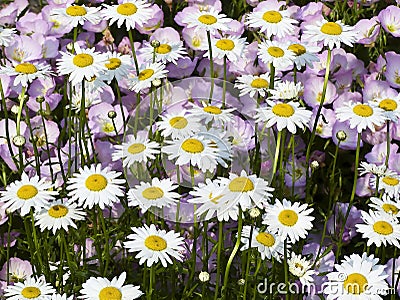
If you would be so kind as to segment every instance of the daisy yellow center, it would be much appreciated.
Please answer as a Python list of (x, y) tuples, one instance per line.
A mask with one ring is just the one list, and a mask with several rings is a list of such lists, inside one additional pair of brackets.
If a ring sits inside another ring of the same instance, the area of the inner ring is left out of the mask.
[(142, 81), (149, 79), (154, 73), (154, 70), (150, 69), (146, 69), (142, 71), (141, 71), (138, 76), (139, 80)]
[(199, 21), (204, 24), (209, 25), (215, 24), (217, 22), (217, 18), (213, 16), (208, 14), (205, 14), (201, 16), (198, 18), (198, 22)]
[(340, 35), (342, 32), (342, 27), (338, 24), (334, 22), (328, 22), (324, 24), (323, 24), (320, 30), (323, 33), (330, 35)]
[(234, 42), (232, 40), (228, 39), (221, 39), (216, 42), (216, 47), (222, 50), (229, 51), (233, 50), (235, 46)]
[(188, 123), (187, 119), (183, 117), (174, 117), (170, 119), (169, 123), (173, 128), (178, 129), (182, 129), (186, 127)]
[(26, 298), (29, 299), (33, 299), (38, 298), (41, 294), (41, 292), (39, 288), (35, 287), (32, 287), (28, 286), (30, 287), (26, 287), (21, 291), (21, 295)]
[(220, 114), (222, 113), (221, 109), (215, 106), (207, 106), (203, 108), (204, 111), (211, 114)]
[(343, 283), (344, 287), (347, 291), (348, 293), (358, 295), (364, 293), (364, 292), (367, 288), (368, 284), (368, 282), (367, 278), (363, 275), (359, 273), (353, 273), (349, 275), (348, 275), (346, 279)]
[(275, 243), (275, 238), (270, 234), (265, 232), (261, 232), (256, 236), (256, 240), (261, 244), (268, 247), (272, 247)]
[(121, 65), (121, 60), (118, 58), (110, 58), (108, 63), (107, 63), (104, 65), (108, 68), (106, 69), (113, 70), (118, 69)]
[(156, 48), (156, 52), (159, 54), (166, 54), (171, 52), (172, 48), (170, 45), (166, 44), (160, 44), (160, 46)]
[(142, 196), (148, 200), (155, 200), (163, 197), (164, 195), (164, 193), (162, 189), (158, 187), (150, 187), (143, 190), (142, 195)]
[(292, 116), (295, 112), (294, 108), (290, 105), (285, 103), (278, 103), (272, 108), (272, 112), (276, 115), (280, 117), (285, 117), (287, 118)]
[(389, 204), (388, 205), (387, 203), (382, 205), (382, 208), (385, 212), (397, 215), (397, 214), (399, 211), (399, 210), (395, 205)]
[(354, 105), (353, 112), (357, 115), (363, 117), (369, 117), (373, 115), (373, 110), (369, 105), (363, 104), (359, 104), (355, 106)]
[(94, 61), (93, 57), (91, 55), (83, 53), (82, 53), (74, 56), (73, 60), (73, 64), (77, 66), (83, 68), (92, 65)]
[(303, 46), (299, 44), (293, 44), (289, 46), (288, 49), (295, 53), (298, 57), (299, 56), (306, 53), (306, 48)]
[(267, 49), (269, 50), (267, 50), (270, 55), (276, 58), (279, 58), (284, 56), (284, 52), (280, 47), (272, 46)]
[(386, 111), (393, 111), (397, 109), (397, 105), (396, 101), (395, 101), (391, 99), (384, 99), (379, 103), (379, 107), (385, 110)]
[(105, 189), (106, 188), (108, 183), (107, 178), (100, 174), (92, 174), (94, 175), (90, 175), (86, 180), (85, 184), (88, 190), (89, 189), (91, 191), (98, 192)]
[(15, 71), (19, 73), (26, 74), (33, 74), (37, 72), (37, 69), (33, 64), (29, 63), (21, 63), (15, 67)]
[(146, 146), (144, 144), (140, 143), (135, 143), (131, 144), (128, 148), (128, 152), (132, 154), (137, 154), (143, 152), (146, 148)]
[(391, 176), (387, 176), (383, 178), (382, 181), (386, 184), (391, 186), (395, 186), (399, 184), (399, 180), (397, 178), (389, 177)]
[(236, 177), (238, 178), (234, 178), (229, 184), (229, 190), (232, 192), (248, 192), (254, 190), (254, 185), (252, 181), (246, 177)]
[(99, 300), (121, 300), (122, 298), (122, 294), (120, 290), (118, 288), (112, 287), (108, 286), (110, 287), (106, 287), (100, 290), (100, 292), (98, 296), (99, 298)]
[(373, 226), (373, 230), (377, 233), (381, 235), (389, 235), (393, 233), (393, 228), (391, 224), (385, 221), (376, 221)]
[(32, 185), (23, 185), (18, 189), (17, 194), (18, 198), (25, 200), (31, 199), (31, 198), (35, 197), (38, 193), (38, 191), (36, 187)]
[(277, 11), (272, 10), (264, 13), (262, 19), (267, 22), (270, 23), (279, 23), (282, 19), (282, 15)]
[(151, 235), (146, 238), (144, 243), (147, 248), (154, 251), (162, 251), (166, 249), (167, 248), (167, 244), (166, 240), (160, 237), (155, 235)]
[(60, 218), (65, 217), (68, 213), (68, 209), (66, 206), (62, 205), (55, 205), (51, 207), (48, 212), (49, 215), (54, 218)]
[(219, 199), (223, 197), (223, 195), (218, 195), (220, 196), (213, 197), (213, 194), (211, 193), (210, 192), (209, 197), (210, 201), (214, 203), (214, 204), (218, 204)]
[(135, 4), (131, 3), (124, 3), (119, 5), (118, 4), (117, 11), (118, 13), (125, 16), (129, 16), (135, 14), (137, 11), (137, 7)]
[(71, 6), (66, 9), (66, 13), (71, 16), (83, 16), (87, 14), (86, 9), (84, 7), (77, 5), (73, 5), (75, 6)]
[(279, 214), (278, 219), (283, 225), (292, 227), (293, 226), (297, 223), (298, 219), (298, 214), (294, 211), (290, 209), (284, 209), (286, 210), (282, 210)]
[(184, 141), (181, 146), (184, 151), (191, 153), (200, 153), (204, 150), (204, 146), (202, 142), (196, 139), (188, 139)]
[(266, 80), (262, 78), (258, 78), (254, 79), (251, 83), (251, 87), (259, 89), (262, 88), (268, 88), (269, 86), (269, 82)]

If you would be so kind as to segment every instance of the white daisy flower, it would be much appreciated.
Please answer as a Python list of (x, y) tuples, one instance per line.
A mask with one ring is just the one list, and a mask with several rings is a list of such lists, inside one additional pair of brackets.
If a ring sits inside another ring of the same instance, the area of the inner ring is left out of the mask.
[(101, 75), (106, 69), (105, 65), (108, 61), (106, 55), (96, 52), (94, 48), (88, 49), (81, 49), (78, 43), (75, 43), (75, 47), (76, 55), (68, 52), (60, 52), (62, 57), (57, 60), (57, 66), (59, 75), (69, 75), (69, 81), (71, 81), (72, 85), (76, 85), (80, 83), (85, 79), (88, 81), (92, 80), (93, 77), (97, 77)]
[(154, 63), (149, 63), (146, 65), (141, 67), (138, 77), (135, 73), (131, 73), (129, 77), (129, 89), (135, 91), (137, 94), (147, 88), (151, 87), (152, 83), (155, 79), (160, 79), (165, 78), (168, 72), (165, 68), (164, 64), (158, 62)]
[(73, 178), (70, 178), (67, 183), (67, 190), (69, 190), (68, 196), (70, 197), (70, 201), (78, 201), (78, 205), (90, 209), (97, 205), (102, 209), (104, 209), (106, 204), (108, 206), (115, 202), (118, 202), (120, 197), (124, 195), (122, 186), (125, 182), (125, 179), (117, 179), (122, 174), (119, 172), (111, 171), (107, 169), (101, 169), (101, 164), (86, 166), (79, 168), (79, 173), (75, 173)]
[(33, 277), (29, 277), (23, 282), (17, 282), (13, 285), (9, 285), (5, 288), (4, 292), (4, 296), (9, 300), (46, 300), (50, 299), (51, 295), (57, 291), (49, 284), (45, 281), (44, 277), (40, 277), (38, 280)]
[(308, 65), (309, 67), (313, 67), (313, 62), (318, 62), (319, 58), (316, 54), (320, 51), (320, 47), (310, 46), (310, 45), (298, 42), (299, 43), (293, 43), (288, 46), (288, 50), (291, 50), (295, 55), (294, 62), (296, 66), (297, 69), (299, 70), (304, 66)]
[(29, 83), (38, 78), (44, 79), (52, 75), (51, 68), (49, 65), (44, 64), (40, 63), (34, 64), (28, 62), (25, 62), (14, 65), (16, 66), (6, 66), (4, 67), (0, 66), (0, 74), (4, 74), (10, 76), (15, 76), (13, 83), (14, 87), (20, 84), (24, 87), (27, 87)]
[(288, 45), (285, 43), (274, 41), (265, 40), (258, 45), (258, 52), (257, 54), (260, 60), (266, 64), (271, 64), (278, 70), (282, 70), (292, 66), (295, 58), (294, 52), (288, 49)]
[(341, 264), (335, 264), (336, 272), (331, 272), (327, 274), (329, 282), (324, 285), (324, 294), (326, 294), (328, 300), (341, 299), (364, 300), (383, 300), (378, 294), (385, 295), (389, 288), (385, 280), (388, 276), (385, 271), (385, 265), (378, 265), (379, 259), (374, 257), (371, 253), (369, 257), (365, 252), (361, 256), (355, 253), (349, 256), (345, 256)]
[(145, 61), (153, 61), (153, 56), (155, 53), (155, 62), (161, 62), (165, 64), (170, 62), (176, 65), (178, 59), (182, 58), (187, 53), (182, 41), (177, 41), (173, 42), (166, 39), (159, 39), (160, 45), (155, 48), (149, 43), (144, 47), (140, 50), (141, 54)]
[(302, 239), (306, 238), (308, 231), (313, 228), (312, 222), (315, 218), (310, 215), (314, 208), (308, 208), (308, 204), (301, 204), (298, 202), (292, 203), (284, 198), (281, 203), (277, 198), (274, 205), (269, 205), (266, 209), (267, 213), (263, 217), (263, 221), (262, 223), (267, 225), (268, 231), (279, 234), (283, 242), (287, 237), (289, 242), (293, 243)]
[(260, 28), (260, 31), (266, 35), (266, 38), (270, 39), (272, 35), (273, 36), (277, 36), (279, 39), (283, 37), (294, 32), (296, 27), (294, 24), (298, 24), (297, 20), (290, 18), (290, 12), (287, 10), (280, 10), (280, 8), (283, 4), (283, 1), (279, 6), (272, 2), (269, 6), (267, 1), (266, 3), (263, 3), (263, 9), (253, 11), (252, 13), (248, 14), (245, 24), (251, 28)]
[(123, 55), (117, 52), (106, 52), (105, 55), (107, 59), (105, 63), (106, 70), (100, 77), (100, 79), (108, 82), (109, 83), (115, 78), (117, 82), (118, 82), (124, 79), (132, 72), (133, 68), (133, 62), (131, 56), (127, 55)]
[(182, 23), (187, 24), (187, 28), (195, 28), (195, 31), (199, 31), (203, 30), (208, 31), (213, 34), (219, 30), (221, 31), (225, 31), (228, 29), (227, 25), (231, 20), (227, 18), (225, 14), (219, 14), (215, 8), (211, 7), (206, 11), (201, 11), (195, 12), (188, 14), (182, 19)]
[(217, 159), (218, 149), (214, 147), (211, 141), (207, 140), (200, 136), (194, 136), (192, 137), (184, 138), (179, 140), (167, 141), (168, 145), (162, 147), (162, 152), (168, 155), (168, 160), (173, 160), (177, 158), (175, 164), (180, 166), (190, 164), (195, 167), (197, 166), (203, 172), (209, 171), (211, 172), (215, 170), (217, 166)]
[(384, 164), (379, 166), (372, 163), (362, 162), (360, 163), (359, 172), (360, 172), (359, 175), (362, 176), (366, 174), (370, 173), (376, 176), (380, 177), (386, 174), (386, 167)]
[(137, 27), (135, 26), (143, 26), (146, 22), (152, 18), (153, 11), (150, 7), (152, 4), (142, 0), (124, 0), (123, 2), (117, 5), (112, 5), (102, 4), (106, 8), (101, 11), (102, 18), (109, 20), (109, 24), (110, 26), (116, 22), (119, 29), (125, 23), (126, 27), (128, 31)]
[(233, 157), (232, 148), (232, 143), (229, 134), (225, 131), (220, 130), (212, 127), (208, 130), (205, 129), (200, 131), (197, 135), (206, 139), (210, 141), (212, 146), (217, 149), (217, 161), (223, 168), (228, 168), (226, 161), (232, 161), (232, 155)]
[(82, 289), (79, 291), (82, 295), (78, 297), (79, 299), (92, 300), (115, 300), (119, 299), (124, 300), (130, 300), (137, 299), (143, 295), (143, 292), (141, 291), (139, 286), (134, 286), (130, 284), (124, 285), (126, 278), (126, 273), (124, 272), (118, 277), (114, 277), (111, 281), (106, 278), (102, 277), (90, 277), (86, 282), (82, 284)]
[(392, 122), (398, 122), (398, 121), (400, 117), (400, 94), (395, 97), (391, 98), (376, 98), (368, 102), (373, 106), (375, 106), (381, 108), (386, 119)]
[(124, 242), (124, 247), (128, 249), (128, 252), (139, 252), (135, 257), (140, 259), (139, 262), (141, 266), (145, 261), (148, 268), (155, 263), (161, 262), (164, 267), (167, 267), (167, 264), (173, 264), (171, 257), (179, 261), (182, 261), (183, 254), (181, 253), (186, 249), (183, 247), (184, 243), (184, 239), (179, 234), (172, 231), (167, 232), (164, 230), (157, 229), (153, 223), (150, 227), (146, 224), (142, 227), (131, 227), (134, 233), (127, 236), (130, 241)]
[(283, 82), (277, 82), (273, 89), (270, 89), (269, 91), (271, 95), (268, 99), (290, 100), (299, 97), (299, 96), (303, 91), (303, 86), (301, 82), (295, 83), (291, 81), (285, 81)]
[(205, 221), (212, 219), (216, 215), (219, 222), (225, 221), (227, 222), (231, 219), (236, 221), (238, 217), (239, 211), (238, 207), (236, 203), (235, 199), (229, 199), (227, 198), (222, 201), (221, 200), (224, 194), (222, 194), (224, 187), (221, 187), (217, 181), (211, 181), (208, 177), (205, 183), (199, 183), (193, 190), (188, 193), (194, 197), (188, 200), (189, 203), (196, 204), (201, 204), (201, 206), (196, 209), (195, 213), (198, 217), (203, 216)]
[(362, 233), (362, 237), (368, 239), (367, 246), (374, 244), (379, 248), (383, 244), (384, 246), (389, 245), (393, 245), (398, 248), (400, 247), (399, 241), (400, 237), (400, 225), (398, 222), (398, 220), (391, 216), (386, 213), (377, 212), (370, 210), (369, 213), (361, 211), (362, 218), (365, 224), (356, 224), (357, 232)]
[[(379, 177), (379, 182), (378, 187), (379, 191), (383, 190), (385, 194), (386, 194), (390, 197), (395, 199), (398, 200), (400, 195), (400, 175), (393, 171), (388, 169), (383, 176)], [(370, 183), (372, 187), (376, 187), (377, 185), (377, 177), (375, 176), (371, 176)]]
[(391, 200), (391, 199), (387, 194), (383, 195), (382, 199), (375, 197), (371, 197), (370, 199), (372, 203), (368, 205), (373, 208), (379, 212), (388, 214), (393, 217), (400, 217), (400, 202)]
[[(269, 232), (260, 230), (259, 228), (255, 227), (251, 231), (251, 226), (247, 225), (243, 227), (241, 235), (241, 242), (244, 244), (240, 250), (243, 251), (249, 249), (249, 247), (257, 249), (261, 256), (262, 260), (274, 258), (280, 262), (281, 258), (284, 254), (284, 245), (280, 238), (274, 234)], [(250, 239), (250, 234), (251, 236), (251, 242)]]
[(278, 131), (281, 131), (285, 128), (294, 135), (297, 131), (297, 127), (303, 130), (308, 127), (312, 114), (312, 112), (303, 107), (300, 107), (300, 103), (291, 101), (287, 103), (275, 102), (270, 100), (266, 100), (268, 107), (257, 108), (257, 113), (255, 117), (257, 122), (265, 123), (266, 127), (271, 127), (276, 124)]
[(274, 192), (274, 188), (270, 187), (268, 182), (254, 174), (252, 175), (247, 175), (246, 171), (242, 169), (240, 176), (233, 173), (229, 173), (229, 178), (219, 177), (217, 182), (224, 187), (224, 191), (222, 192), (224, 195), (222, 201), (226, 201), (226, 199), (235, 199), (236, 203), (244, 210), (246, 210), (254, 207), (263, 208), (271, 198), (273, 196), (270, 192)]
[(16, 34), (16, 30), (13, 28), (4, 28), (0, 26), (0, 46), (9, 47), (7, 46), (11, 45), (14, 40), (14, 35)]
[(329, 22), (326, 20), (321, 21), (317, 21), (315, 25), (306, 25), (302, 37), (303, 39), (313, 43), (323, 42), (324, 46), (327, 46), (331, 49), (335, 48), (340, 48), (340, 44), (343, 43), (351, 47), (353, 46), (357, 39), (357, 32), (355, 31), (353, 26), (346, 25), (340, 21), (333, 22)]
[(65, 294), (62, 295), (58, 294), (54, 294), (51, 296), (51, 300), (73, 300), (74, 296), (73, 295), (69, 297)]
[(27, 215), (32, 207), (35, 209), (39, 209), (45, 206), (50, 201), (54, 199), (54, 195), (58, 193), (55, 191), (49, 191), (48, 189), (52, 188), (52, 184), (45, 179), (41, 179), (36, 175), (29, 179), (28, 174), (22, 173), (20, 181), (11, 182), (9, 186), (7, 186), (5, 191), (1, 191), (0, 203), (3, 209), (8, 209), (11, 213), (21, 208), (21, 216)]
[(79, 208), (78, 208), (76, 203), (62, 202), (61, 200), (57, 200), (44, 206), (41, 211), (36, 214), (35, 217), (36, 222), (35, 225), (39, 225), (42, 232), (46, 229), (52, 231), (54, 235), (58, 229), (63, 228), (66, 232), (70, 226), (76, 229), (77, 227), (74, 221), (77, 220), (85, 220), (85, 212)]
[[(228, 61), (235, 62), (242, 58), (244, 54), (246, 43), (246, 38), (241, 38), (234, 36), (226, 37), (217, 39), (213, 38), (211, 41), (212, 51), (213, 58), (222, 59), (226, 56)], [(203, 56), (208, 58), (211, 56), (208, 50)]]
[(306, 285), (311, 283), (314, 282), (313, 276), (316, 272), (310, 268), (312, 268), (312, 263), (304, 257), (303, 257), (292, 252), (290, 259), (288, 259), (288, 264), (289, 272), (295, 276), (299, 278), (302, 285)]
[(62, 24), (68, 24), (74, 27), (78, 27), (78, 24), (83, 25), (87, 21), (93, 24), (97, 24), (101, 21), (101, 17), (99, 12), (102, 7), (87, 7), (84, 5), (72, 5), (60, 8), (56, 8), (52, 9), (50, 13), (50, 17), (53, 18)]
[(256, 75), (242, 75), (236, 79), (235, 88), (239, 89), (240, 91), (239, 97), (246, 95), (247, 94), (249, 94), (251, 98), (252, 97), (258, 92), (260, 96), (265, 97), (267, 90), (268, 92), (270, 76), (269, 72), (264, 74)]
[(338, 121), (342, 122), (349, 121), (350, 127), (351, 129), (356, 128), (359, 133), (368, 128), (373, 132), (375, 132), (375, 126), (379, 127), (383, 125), (385, 121), (384, 112), (381, 108), (372, 106), (367, 104), (355, 103), (351, 102), (349, 103), (345, 103), (343, 106), (336, 109), (336, 116)]
[(184, 138), (191, 136), (196, 133), (199, 132), (202, 125), (199, 118), (192, 114), (187, 114), (186, 110), (183, 110), (178, 113), (169, 113), (165, 115), (161, 115), (161, 121), (158, 121), (156, 124), (158, 128), (161, 132), (161, 134), (164, 138), (171, 136), (172, 140)]
[(189, 112), (191, 114), (202, 120), (206, 124), (213, 121), (213, 125), (225, 124), (231, 121), (233, 116), (231, 113), (236, 110), (236, 108), (222, 109), (221, 105), (214, 105), (210, 104), (205, 101), (201, 102), (202, 107), (197, 105), (193, 104)]
[(123, 160), (123, 166), (128, 168), (136, 162), (140, 163), (145, 162), (151, 159), (155, 159), (155, 155), (160, 154), (160, 146), (157, 142), (151, 141), (145, 137), (141, 136), (136, 137), (132, 135), (126, 136), (126, 142), (124, 142), (120, 145), (115, 145), (114, 148), (115, 149), (112, 155), (112, 160), (117, 161), (121, 159)]
[(152, 179), (151, 183), (145, 182), (141, 182), (140, 184), (129, 190), (128, 195), (128, 206), (139, 206), (144, 214), (149, 208), (154, 207), (161, 208), (166, 207), (170, 207), (176, 204), (179, 200), (181, 196), (177, 193), (172, 191), (177, 189), (178, 185), (174, 184), (169, 178), (165, 179), (159, 179), (155, 177)]

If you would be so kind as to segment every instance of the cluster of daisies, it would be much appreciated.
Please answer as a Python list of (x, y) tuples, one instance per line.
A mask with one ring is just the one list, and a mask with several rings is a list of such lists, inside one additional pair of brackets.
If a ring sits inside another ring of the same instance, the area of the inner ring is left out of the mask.
[[(238, 282), (240, 294), (256, 290), (258, 271), (269, 277), (296, 281), (300, 286), (314, 285), (317, 289), (307, 291), (307, 299), (322, 297), (329, 299), (380, 299), (392, 289), (398, 290), (400, 260), (396, 252), (400, 245), (400, 156), (397, 143), (400, 139), (400, 53), (385, 51), (386, 43), (400, 36), (400, 7), (385, 4), (377, 16), (358, 20), (351, 27), (335, 17), (347, 8), (345, 1), (311, 2), (301, 7), (287, 1), (268, 0), (260, 2), (249, 0), (238, 16), (226, 16), (220, 0), (200, 1), (191, 0), (182, 7), (168, 0), (157, 5), (143, 0), (96, 1), (48, 0), (38, 14), (28, 10), (26, 1), (18, 0), (0, 8), (0, 94), (2, 101), (2, 118), (0, 122), (0, 150), (3, 187), (0, 192), (0, 261), (5, 264), (0, 272), (0, 296), (9, 299), (72, 299), (129, 300), (145, 296), (153, 300), (160, 294), (156, 289), (174, 286), (174, 292), (188, 297), (205, 292), (204, 298), (228, 298), (235, 276), (243, 276)], [(374, 12), (380, 1), (354, 1), (358, 17)], [(365, 47), (374, 58), (366, 68), (364, 62), (349, 50), (356, 45)], [(348, 172), (349, 168), (355, 180), (349, 201), (343, 183)], [(341, 165), (341, 157), (354, 155), (346, 150), (357, 150), (354, 168)], [(90, 272), (76, 281), (72, 261)], [(40, 242), (62, 250), (41, 254)], [(55, 276), (41, 269), (49, 257), (58, 259), (47, 267)], [(31, 263), (13, 255), (31, 255)], [(176, 282), (176, 278), (185, 283), (181, 291)], [(72, 240), (81, 234), (88, 234), (79, 241)], [(161, 272), (171, 273), (158, 281)], [(134, 272), (125, 262), (134, 262)], [(20, 222), (25, 229), (11, 227)], [(321, 179), (328, 187), (315, 183)], [(62, 293), (64, 286), (72, 289)]]

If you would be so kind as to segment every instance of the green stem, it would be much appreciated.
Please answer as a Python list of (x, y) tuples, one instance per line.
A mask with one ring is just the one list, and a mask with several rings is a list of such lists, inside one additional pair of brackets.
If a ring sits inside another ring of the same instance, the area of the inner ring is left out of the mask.
[(138, 77), (140, 70), (139, 72), (139, 67), (137, 59), (136, 52), (134, 45), (133, 35), (131, 30), (128, 30), (128, 34), (131, 47), (132, 54), (134, 61), (135, 66), (137, 75)]
[(223, 82), (223, 86), (222, 103), (222, 109), (224, 109), (226, 105), (226, 91), (227, 73), (227, 58), (228, 57), (224, 56), (223, 63)]
[(210, 104), (213, 96), (214, 84), (214, 68), (212, 51), (211, 36), (210, 31), (207, 31), (207, 36), (209, 52), (210, 70), (211, 85), (210, 90), (209, 98), (209, 102)]
[(336, 261), (338, 261), (338, 259), (342, 245), (342, 241), (345, 225), (354, 201), (357, 182), (358, 176), (358, 171), (359, 157), (360, 151), (361, 133), (358, 133), (357, 144), (356, 152), (355, 165), (354, 175), (353, 182), (353, 186), (349, 203), (348, 210), (347, 208), (346, 214), (341, 227), (338, 244), (338, 248), (336, 254)]
[(16, 128), (17, 136), (20, 136), (20, 129), (21, 121), (22, 111), (24, 103), (25, 97), (26, 87), (22, 87), (22, 89), (21, 93), (18, 98), (19, 98), (19, 107), (17, 117), (17, 121)]
[(270, 65), (270, 76), (269, 89), (274, 89), (275, 72), (275, 68), (271, 62)]
[(288, 259), (287, 250), (288, 252), (287, 243), (287, 239), (285, 239), (284, 244), (284, 272), (285, 282), (286, 292), (289, 297), (290, 297), (289, 281), (288, 270)]
[(327, 86), (329, 80), (329, 76), (331, 60), (331, 51), (332, 50), (328, 49), (326, 67), (324, 80), (322, 93), (320, 102), (315, 119), (309, 142), (307, 147), (306, 156), (307, 169), (306, 172), (306, 202), (310, 202), (310, 189), (311, 187), (309, 182), (310, 176), (310, 158), (312, 145), (314, 141), (316, 134), (316, 130), (321, 113), (324, 102), (325, 101)]
[(228, 260), (227, 265), (225, 270), (224, 283), (222, 289), (222, 299), (227, 299), (228, 288), (229, 274), (230, 268), (233, 260), (238, 250), (239, 250), (241, 239), (243, 221), (242, 218), (242, 210), (239, 206), (238, 226), (238, 234), (237, 239), (231, 254)]
[[(385, 162), (386, 169), (388, 169), (388, 167), (390, 152), (391, 141), (390, 132), (390, 122), (388, 119), (386, 122), (387, 132), (386, 131), (387, 144), (387, 151), (386, 155)], [(377, 181), (379, 181), (378, 179)]]
[(223, 230), (224, 224), (221, 220), (221, 222), (218, 222), (218, 237), (217, 256), (217, 269), (216, 284), (215, 289), (214, 300), (217, 300), (219, 292), (219, 286), (221, 278), (221, 255), (222, 247), (224, 242), (223, 235)]
[(279, 155), (281, 142), (282, 135), (282, 131), (278, 131), (276, 144), (276, 148), (274, 160), (272, 174), (272, 179), (273, 181), (276, 173), (278, 162)]

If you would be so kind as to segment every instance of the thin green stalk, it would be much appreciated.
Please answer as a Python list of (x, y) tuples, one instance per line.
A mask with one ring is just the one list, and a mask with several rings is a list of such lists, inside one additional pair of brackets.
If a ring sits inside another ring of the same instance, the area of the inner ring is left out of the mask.
[(222, 109), (224, 109), (226, 104), (226, 91), (227, 73), (227, 58), (228, 57), (224, 56), (223, 61), (223, 86), (222, 103)]
[(294, 136), (292, 133), (290, 144), (291, 142), (292, 158), (291, 164), (292, 166), (292, 178), (291, 193), (291, 197), (293, 200), (294, 202), (295, 198), (295, 189), (296, 173), (295, 156), (295, 141)]
[(138, 77), (140, 70), (139, 72), (139, 67), (137, 59), (136, 52), (134, 45), (133, 35), (131, 30), (128, 30), (128, 34), (131, 47), (131, 49), (133, 57), (136, 70), (137, 75)]
[[(387, 151), (386, 155), (385, 162), (386, 169), (388, 169), (389, 158), (390, 154), (391, 139), (390, 132), (390, 121), (388, 120), (386, 121), (386, 125), (387, 133), (386, 131), (387, 147)], [(377, 182), (379, 181), (378, 179)]]
[(223, 221), (219, 221), (221, 222), (218, 222), (218, 237), (217, 256), (217, 269), (216, 284), (215, 289), (214, 300), (217, 300), (219, 292), (219, 288), (221, 277), (221, 257), (222, 247), (224, 242), (223, 235), (223, 229), (224, 225)]
[(153, 281), (155, 269), (154, 271), (154, 263), (150, 268), (150, 276), (148, 292), (146, 296), (147, 299), (150, 300), (152, 299), (153, 290), (153, 286), (154, 282)]
[(12, 215), (11, 211), (8, 215), (8, 223), (7, 238), (7, 242), (6, 259), (7, 263), (6, 267), (7, 281), (7, 286), (9, 283), (9, 278), (8, 274), (10, 274), (9, 270), (10, 268), (10, 249), (11, 237), (12, 219)]
[(284, 244), (284, 272), (285, 282), (286, 292), (289, 297), (290, 297), (289, 281), (288, 268), (288, 259), (287, 250), (288, 252), (287, 243), (287, 239), (285, 239)]
[(272, 174), (272, 179), (273, 181), (276, 173), (278, 162), (279, 155), (281, 142), (282, 135), (282, 131), (278, 131), (276, 144), (276, 148), (274, 160)]
[(107, 271), (110, 261), (110, 252), (109, 245), (110, 247), (109, 235), (102, 210), (98, 206), (98, 213), (102, 228), (104, 236), (104, 242), (105, 248), (103, 253), (105, 257), (103, 257), (100, 258), (105, 260), (103, 271), (103, 276), (105, 276), (107, 275)]
[(238, 232), (237, 239), (231, 254), (228, 260), (225, 271), (224, 282), (222, 289), (222, 299), (227, 299), (228, 287), (229, 276), (229, 272), (231, 267), (231, 265), (236, 254), (239, 249), (240, 245), (242, 230), (243, 223), (242, 216), (242, 210), (239, 206), (238, 226)]
[(356, 152), (355, 165), (354, 175), (353, 182), (353, 186), (349, 203), (348, 210), (347, 208), (346, 214), (341, 227), (338, 244), (338, 248), (336, 254), (336, 261), (338, 261), (338, 257), (339, 257), (342, 245), (342, 241), (345, 225), (351, 210), (355, 196), (356, 187), (357, 183), (358, 175), (358, 168), (360, 151), (361, 133), (358, 133), (357, 144)]
[(209, 98), (209, 103), (211, 103), (212, 98), (213, 98), (214, 82), (214, 67), (212, 51), (211, 36), (210, 31), (207, 31), (207, 36), (209, 52), (210, 70), (211, 84)]
[(18, 111), (17, 118), (16, 130), (17, 136), (21, 136), (20, 131), (21, 119), (23, 107), (25, 100), (26, 87), (22, 87), (22, 89), (21, 93), (18, 98), (19, 100), (19, 107)]
[(324, 80), (322, 93), (320, 102), (315, 119), (309, 142), (307, 147), (306, 156), (307, 169), (306, 172), (306, 202), (310, 201), (309, 196), (310, 198), (310, 188), (311, 188), (309, 180), (310, 178), (310, 160), (311, 150), (316, 134), (316, 130), (321, 113), (323, 105), (325, 101), (327, 86), (329, 78), (330, 67), (331, 61), (331, 51), (332, 50), (328, 49), (327, 60)]
[(274, 89), (275, 72), (275, 68), (271, 62), (270, 65), (270, 76), (269, 89)]

